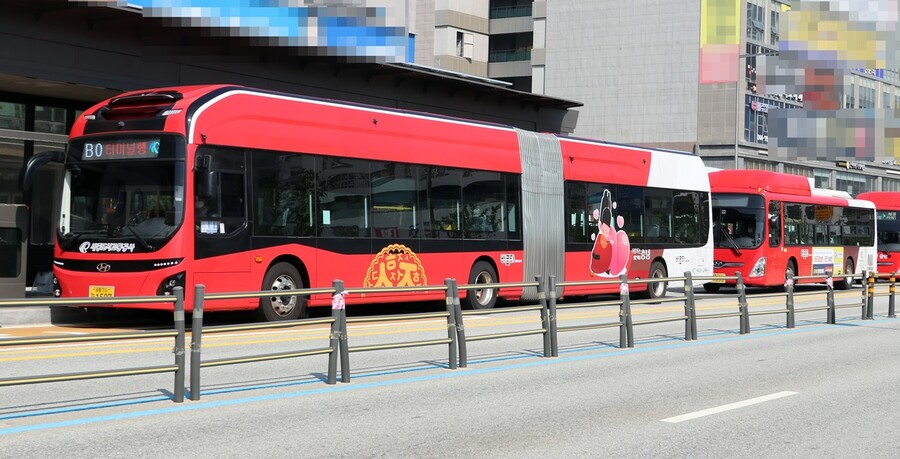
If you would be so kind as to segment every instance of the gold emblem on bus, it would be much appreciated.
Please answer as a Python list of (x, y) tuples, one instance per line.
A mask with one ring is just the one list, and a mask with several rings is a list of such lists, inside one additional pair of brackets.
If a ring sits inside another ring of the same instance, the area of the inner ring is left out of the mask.
[(424, 286), (428, 284), (424, 269), (418, 256), (409, 248), (401, 244), (391, 244), (380, 251), (374, 258), (366, 274), (364, 287), (391, 287)]

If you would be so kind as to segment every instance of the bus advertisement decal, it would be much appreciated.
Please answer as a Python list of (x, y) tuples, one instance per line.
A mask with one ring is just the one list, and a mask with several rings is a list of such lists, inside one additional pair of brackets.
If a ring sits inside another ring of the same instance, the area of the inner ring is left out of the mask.
[(593, 276), (614, 278), (627, 271), (631, 261), (631, 250), (628, 234), (623, 231), (624, 217), (613, 215), (617, 205), (612, 200), (610, 190), (604, 190), (601, 199), (599, 209), (594, 209), (592, 213), (593, 219), (597, 222), (598, 232), (591, 235), (594, 241), (589, 268)]
[(829, 248), (813, 247), (813, 262), (812, 275), (825, 275), (831, 273), (834, 275), (843, 275), (843, 247), (836, 248), (828, 247)]
[(423, 286), (427, 285), (427, 279), (424, 268), (417, 254), (405, 245), (399, 244), (392, 244), (385, 247), (374, 257), (366, 274), (364, 287), (396, 287)]

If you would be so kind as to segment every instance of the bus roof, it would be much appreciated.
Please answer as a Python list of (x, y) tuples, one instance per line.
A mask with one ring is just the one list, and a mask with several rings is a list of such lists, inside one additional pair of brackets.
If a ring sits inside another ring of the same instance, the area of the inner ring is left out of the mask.
[(765, 192), (808, 197), (813, 194), (808, 178), (803, 176), (760, 170), (720, 170), (709, 173), (710, 186), (713, 192), (746, 192), (750, 190), (760, 193)]
[(866, 192), (859, 194), (857, 198), (860, 199), (870, 201), (874, 203), (877, 209), (892, 210), (900, 210), (900, 192), (895, 192), (884, 191), (880, 192)]
[(812, 185), (810, 177), (759, 170), (718, 170), (709, 173), (710, 186), (712, 193), (751, 193), (764, 195), (771, 199), (804, 203), (838, 205), (845, 206), (871, 208), (875, 207), (868, 199), (861, 196), (855, 199), (847, 192), (817, 188)]

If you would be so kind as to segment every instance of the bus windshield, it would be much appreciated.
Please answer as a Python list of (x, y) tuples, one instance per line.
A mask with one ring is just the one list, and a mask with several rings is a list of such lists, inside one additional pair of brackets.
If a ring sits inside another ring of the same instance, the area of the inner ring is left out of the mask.
[[(893, 252), (900, 251), (900, 220), (896, 219), (896, 212), (878, 212), (878, 246), (879, 250)], [(885, 214), (890, 214), (887, 219)]]
[[(58, 230), (60, 248), (65, 251), (148, 252), (157, 250), (172, 236), (183, 221), (184, 185), (185, 179), (184, 142), (175, 139), (117, 137), (73, 142), (68, 150)], [(92, 246), (84, 247), (88, 239)], [(118, 155), (117, 150), (126, 152)]]
[(738, 250), (744, 248), (755, 248), (761, 245), (767, 221), (762, 196), (752, 195), (713, 193), (712, 198), (714, 233), (714, 248), (730, 248)]

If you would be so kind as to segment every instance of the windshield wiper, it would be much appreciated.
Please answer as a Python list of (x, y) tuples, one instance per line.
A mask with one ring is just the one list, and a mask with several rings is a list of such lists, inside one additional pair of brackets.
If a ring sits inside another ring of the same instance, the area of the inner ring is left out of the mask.
[(134, 236), (145, 250), (151, 251), (153, 250), (153, 246), (149, 244), (143, 236), (132, 227), (132, 225), (128, 225), (124, 225), (124, 227), (128, 229), (130, 233)]
[(726, 239), (730, 244), (732, 248), (736, 253), (737, 255), (741, 255), (743, 253), (737, 245), (733, 238), (723, 227), (719, 226), (720, 231), (724, 235)]
[(62, 249), (65, 251), (69, 251), (72, 245), (81, 239), (84, 235), (84, 233), (73, 233), (69, 232), (62, 236), (65, 238), (70, 237), (72, 238), (62, 244)]

